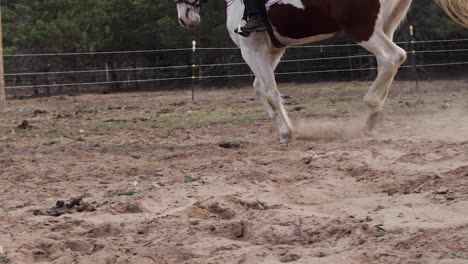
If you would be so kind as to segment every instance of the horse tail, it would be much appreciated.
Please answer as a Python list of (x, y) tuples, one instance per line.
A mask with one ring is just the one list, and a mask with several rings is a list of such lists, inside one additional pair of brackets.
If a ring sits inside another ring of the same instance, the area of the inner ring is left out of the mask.
[(455, 21), (461, 25), (468, 28), (468, 0), (435, 0), (438, 5)]

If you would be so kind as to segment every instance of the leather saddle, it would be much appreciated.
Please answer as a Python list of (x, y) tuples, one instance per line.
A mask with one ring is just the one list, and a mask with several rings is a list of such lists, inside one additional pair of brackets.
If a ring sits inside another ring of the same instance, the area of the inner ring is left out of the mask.
[[(278, 39), (274, 33), (274, 30), (270, 20), (268, 17), (267, 11), (267, 7), (268, 7), (275, 4), (279, 2), (281, 0), (264, 0), (265, 4), (263, 10), (264, 16), (266, 19), (267, 28), (267, 32), (271, 40), (274, 47), (278, 48), (282, 48), (286, 46)], [(249, 37), (251, 33), (241, 31), (241, 25), (239, 24), (238, 28), (235, 29), (234, 32), (244, 37)], [(243, 21), (247, 21), (248, 17), (247, 11), (245, 8), (244, 11), (242, 19)]]

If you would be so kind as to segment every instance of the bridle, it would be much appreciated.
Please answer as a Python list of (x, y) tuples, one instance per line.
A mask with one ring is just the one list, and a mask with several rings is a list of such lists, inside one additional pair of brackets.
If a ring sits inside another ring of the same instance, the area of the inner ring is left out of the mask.
[(194, 8), (201, 8), (206, 1), (207, 0), (196, 0), (192, 2), (191, 2), (188, 0), (176, 0), (175, 3), (178, 4), (183, 3)]

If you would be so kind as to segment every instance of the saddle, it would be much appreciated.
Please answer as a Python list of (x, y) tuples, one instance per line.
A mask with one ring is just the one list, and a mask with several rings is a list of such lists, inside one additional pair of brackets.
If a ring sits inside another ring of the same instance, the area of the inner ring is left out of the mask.
[[(264, 16), (266, 19), (267, 28), (267, 32), (271, 40), (274, 47), (277, 48), (282, 48), (286, 46), (278, 39), (274, 33), (274, 31), (270, 20), (268, 17), (267, 12), (267, 8), (277, 3), (282, 0), (264, 0), (265, 4), (263, 10)], [(239, 24), (238, 28), (234, 30), (234, 32), (244, 37), (249, 37), (251, 33), (243, 32), (241, 29), (241, 25)], [(244, 11), (242, 19), (243, 21), (247, 21), (248, 17), (247, 11), (245, 8)]]

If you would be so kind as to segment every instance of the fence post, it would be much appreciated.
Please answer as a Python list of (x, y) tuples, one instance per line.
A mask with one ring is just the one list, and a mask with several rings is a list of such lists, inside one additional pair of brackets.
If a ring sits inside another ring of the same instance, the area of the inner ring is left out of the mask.
[(113, 84), (111, 83), (111, 79), (109, 69), (109, 65), (107, 61), (107, 59), (106, 59), (105, 63), (104, 67), (105, 65), (105, 76), (107, 84), (106, 86), (107, 88), (107, 93), (111, 93), (113, 89)]
[[(51, 96), (51, 87), (48, 85), (50, 84), (49, 81), (49, 74), (48, 74), (50, 70), (50, 65), (48, 62), (45, 69), (45, 79), (47, 87), (46, 88), (46, 94), (47, 96)], [(55, 91), (56, 93), (58, 92), (56, 91)]]
[(109, 66), (106, 60), (105, 65), (105, 70), (106, 82), (108, 82), (109, 84), (110, 80)]
[(195, 40), (193, 40), (192, 43), (192, 103), (194, 103), (195, 99), (195, 92), (196, 70), (196, 44), (197, 44)]
[(416, 87), (418, 91), (419, 90), (418, 75), (417, 71), (416, 52), (416, 41), (414, 35), (414, 26), (412, 25), (409, 26), (410, 31), (411, 41), (411, 55), (412, 73), (413, 77), (416, 83)]
[(0, 110), (3, 110), (6, 106), (5, 84), (4, 74), (4, 70), (3, 51), (3, 47), (2, 32), (2, 28), (1, 9), (0, 11)]

